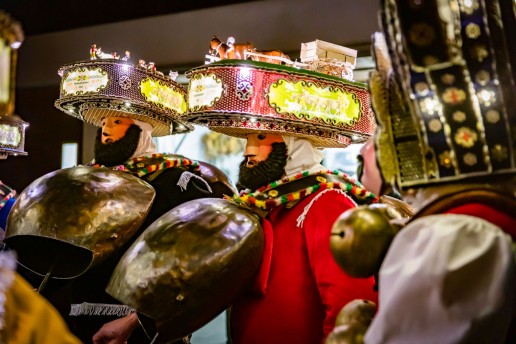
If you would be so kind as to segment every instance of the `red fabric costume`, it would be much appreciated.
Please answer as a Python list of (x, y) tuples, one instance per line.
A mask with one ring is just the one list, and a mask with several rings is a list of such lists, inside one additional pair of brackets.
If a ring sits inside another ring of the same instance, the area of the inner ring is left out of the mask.
[[(235, 303), (231, 311), (231, 334), (234, 343), (256, 344), (285, 344), (289, 343), (308, 344), (320, 343), (333, 328), (336, 316), (343, 306), (350, 301), (359, 298), (371, 300), (377, 303), (377, 294), (374, 290), (374, 278), (360, 279), (349, 277), (338, 267), (331, 254), (329, 243), (331, 229), (337, 217), (345, 211), (356, 206), (355, 202), (340, 190), (325, 190), (306, 197), (290, 209), (284, 206), (277, 207), (270, 212), (263, 222), (266, 238), (266, 248), (257, 286), (262, 292), (248, 293)], [(296, 223), (307, 206), (310, 207), (300, 228)]]
[[(516, 216), (512, 216), (493, 207), (492, 206), (480, 203), (469, 203), (451, 209), (445, 212), (447, 213), (468, 215), (478, 217), (487, 221), (501, 228), (506, 233), (512, 237), (513, 243), (516, 239)], [(516, 341), (516, 315), (513, 315), (513, 319), (507, 334), (506, 342), (509, 343)]]
[(469, 203), (456, 207), (452, 208), (445, 213), (468, 215), (478, 217), (490, 222), (499, 227), (505, 232), (511, 236), (513, 240), (516, 240), (516, 217), (512, 216), (493, 207), (492, 206), (480, 203)]

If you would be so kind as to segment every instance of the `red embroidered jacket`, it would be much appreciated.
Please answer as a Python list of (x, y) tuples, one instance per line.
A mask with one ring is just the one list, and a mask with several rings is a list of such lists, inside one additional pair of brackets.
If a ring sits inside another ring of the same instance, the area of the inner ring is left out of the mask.
[[(331, 231), (334, 222), (341, 213), (356, 206), (354, 201), (341, 191), (333, 189), (318, 192), (305, 198), (292, 208), (288, 209), (283, 206), (275, 208), (262, 223), (266, 237), (266, 248), (261, 268), (257, 278), (255, 292), (245, 295), (234, 304), (231, 313), (230, 330), (234, 344), (281, 344), (291, 343), (302, 344), (320, 343), (333, 328), (336, 316), (345, 304), (357, 298), (368, 299), (377, 303), (377, 293), (373, 290), (375, 282), (373, 278), (359, 279), (348, 276), (338, 267), (331, 254), (329, 243)], [(310, 206), (301, 228), (296, 224), (307, 206)]]

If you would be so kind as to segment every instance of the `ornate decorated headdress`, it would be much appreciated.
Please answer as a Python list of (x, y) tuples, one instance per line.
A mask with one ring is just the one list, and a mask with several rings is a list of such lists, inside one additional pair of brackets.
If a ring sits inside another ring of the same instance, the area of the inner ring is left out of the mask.
[(102, 118), (109, 117), (127, 117), (150, 123), (153, 127), (152, 136), (163, 136), (176, 133), (183, 133), (192, 130), (192, 126), (179, 120), (179, 116), (186, 111), (186, 90), (179, 84), (155, 69), (154, 63), (147, 64), (141, 59), (137, 66), (129, 62), (130, 54), (128, 50), (122, 58), (116, 53), (109, 54), (103, 53), (94, 43), (91, 50), (91, 60), (79, 62), (61, 67), (58, 74), (62, 77), (60, 89), (60, 97), (55, 103), (56, 107), (70, 115), (97, 126), (101, 126)]
[(15, 102), (15, 77), (17, 58), (17, 50), (21, 45), (24, 39), (24, 35), (20, 23), (16, 21), (8, 14), (0, 10), (0, 57), (0, 94), (0, 158), (4, 158), (8, 155), (28, 155), (24, 150), (25, 136), (25, 130), (28, 124), (14, 114)]
[(276, 64), (243, 60), (224, 60), (191, 70), (188, 74), (190, 78), (188, 97), (189, 110), (183, 118), (197, 124), (207, 125), (211, 130), (238, 137), (244, 137), (249, 133), (263, 132), (302, 137), (310, 140), (318, 147), (345, 147), (351, 143), (365, 141), (372, 133), (375, 127), (374, 116), (370, 108), (369, 94), (365, 85), (340, 78), (303, 69)]
[(382, 173), (387, 182), (403, 187), (414, 187), (484, 176), (516, 173), (515, 141), (516, 137), (516, 47), (513, 36), (516, 31), (516, 10), (514, 1), (500, 0), (422, 0), (418, 1), (382, 0), (381, 23), (385, 37), (380, 34), (374, 35), (374, 47), (377, 69), (371, 76), (370, 85), (373, 107), (376, 113), (379, 126), (377, 135), (378, 159)]

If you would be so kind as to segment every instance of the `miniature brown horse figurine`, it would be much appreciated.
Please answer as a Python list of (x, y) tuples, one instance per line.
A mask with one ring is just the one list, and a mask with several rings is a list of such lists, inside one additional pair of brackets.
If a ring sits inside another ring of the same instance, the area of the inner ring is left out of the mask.
[(268, 50), (266, 51), (253, 51), (254, 54), (251, 55), (252, 60), (255, 61), (265, 62), (269, 63), (278, 64), (287, 64), (286, 60), (291, 61), (289, 57), (289, 56), (278, 50)]
[(226, 59), (246, 59), (245, 51), (254, 51), (254, 47), (252, 43), (244, 43), (230, 44), (222, 42), (218, 37), (214, 35), (210, 42), (210, 54), (214, 56), (219, 56), (221, 60)]

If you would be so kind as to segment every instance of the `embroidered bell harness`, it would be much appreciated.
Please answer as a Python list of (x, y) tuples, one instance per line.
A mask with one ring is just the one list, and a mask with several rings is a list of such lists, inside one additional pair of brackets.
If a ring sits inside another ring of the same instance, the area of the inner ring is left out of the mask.
[(339, 189), (349, 194), (362, 203), (374, 203), (378, 201), (378, 197), (364, 188), (362, 184), (345, 173), (338, 170), (321, 170), (313, 172), (305, 171), (288, 178), (284, 178), (280, 180), (273, 182), (254, 191), (248, 189), (242, 191), (239, 195), (235, 195), (230, 199), (238, 204), (252, 208), (257, 208), (262, 210), (269, 211), (278, 206), (283, 205), (300, 200), (319, 190), (332, 189)]

